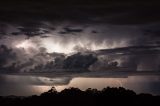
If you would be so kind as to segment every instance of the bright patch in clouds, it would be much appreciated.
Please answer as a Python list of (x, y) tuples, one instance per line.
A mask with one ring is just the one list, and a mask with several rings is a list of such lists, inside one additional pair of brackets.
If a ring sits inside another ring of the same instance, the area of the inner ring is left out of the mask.
[(26, 50), (30, 48), (35, 48), (37, 46), (29, 40), (25, 40), (23, 41), (22, 41), (18, 43), (17, 43), (15, 47), (18, 48), (22, 48)]
[(45, 47), (48, 53), (56, 52), (59, 53), (66, 53), (66, 54), (74, 52), (73, 49), (74, 45), (72, 44), (70, 44), (66, 43), (68, 44), (63, 44), (59, 41), (56, 39), (43, 39), (41, 43), (43, 47)]
[(86, 38), (80, 37), (68, 37), (56, 36), (52, 35), (52, 37), (45, 38), (41, 39), (37, 37), (32, 38), (19, 41), (18, 43), (17, 40), (15, 44), (14, 44), (16, 48), (20, 49), (24, 49), (25, 51), (31, 53), (28, 51), (33, 50), (39, 51), (39, 47), (40, 48), (42, 47), (46, 49), (46, 52), (51, 53), (55, 52), (58, 53), (62, 53), (69, 54), (75, 52), (81, 52), (89, 50), (96, 50), (103, 49), (112, 48), (120, 46), (125, 45), (125, 42), (121, 43), (118, 46), (117, 43), (112, 43), (112, 45), (108, 44), (108, 42), (106, 41), (102, 41), (101, 43), (97, 43), (93, 41), (89, 40), (84, 39)]

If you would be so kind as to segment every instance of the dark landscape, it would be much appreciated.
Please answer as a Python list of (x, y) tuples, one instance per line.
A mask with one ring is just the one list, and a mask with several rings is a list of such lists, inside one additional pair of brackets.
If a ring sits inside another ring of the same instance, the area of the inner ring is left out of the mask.
[(150, 94), (136, 94), (134, 91), (125, 89), (121, 87), (117, 88), (113, 88), (107, 87), (100, 91), (96, 89), (94, 89), (88, 88), (87, 90), (83, 91), (77, 88), (71, 88), (62, 90), (64, 91), (59, 92), (58, 93), (54, 87), (53, 87), (48, 91), (43, 93), (39, 96), (35, 95), (27, 97), (10, 96), (4, 97), (0, 97), (0, 104), (3, 105), (13, 105), (20, 106), (25, 105), (23, 106), (34, 105), (57, 105), (62, 106), (60, 105), (75, 106), (90, 106), (90, 105), (94, 106), (101, 105), (99, 106), (114, 105), (126, 105), (130, 104), (135, 105), (158, 105), (159, 103), (159, 96), (153, 96)]

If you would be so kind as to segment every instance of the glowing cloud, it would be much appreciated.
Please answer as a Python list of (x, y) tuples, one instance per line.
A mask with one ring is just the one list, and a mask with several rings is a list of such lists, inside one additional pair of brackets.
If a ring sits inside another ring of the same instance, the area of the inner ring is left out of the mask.
[(21, 48), (27, 51), (28, 49), (32, 48), (36, 48), (36, 45), (29, 40), (26, 40), (22, 41), (16, 44), (15, 47), (21, 49)]
[(61, 43), (61, 40), (63, 39), (59, 39), (53, 38), (51, 39), (43, 39), (41, 42), (42, 45), (41, 46), (46, 48), (47, 52), (50, 53), (54, 52), (61, 53), (66, 53), (66, 54), (74, 52), (73, 49), (74, 46), (76, 46), (70, 43), (65, 44)]

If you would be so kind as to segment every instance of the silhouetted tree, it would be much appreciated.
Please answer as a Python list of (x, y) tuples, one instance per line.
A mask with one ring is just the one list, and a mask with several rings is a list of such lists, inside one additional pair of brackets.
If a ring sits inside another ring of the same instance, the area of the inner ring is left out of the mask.
[(32, 95), (34, 96), (24, 97), (9, 96), (7, 97), (0, 97), (0, 104), (1, 106), (8, 105), (24, 106), (35, 105), (55, 105), (62, 106), (66, 105), (73, 106), (100, 106), (98, 105), (105, 106), (110, 104), (113, 105), (128, 105), (132, 104), (137, 105), (141, 105), (150, 104), (150, 105), (157, 104), (155, 105), (160, 104), (159, 101), (160, 96), (153, 97), (152, 95), (148, 94), (142, 94), (136, 95), (136, 93), (131, 90), (127, 90), (121, 87), (117, 88), (113, 88), (107, 87), (100, 91), (96, 89), (94, 89), (88, 88), (87, 90), (83, 91), (77, 88), (73, 88), (65, 89), (60, 92), (56, 92), (58, 91), (54, 88), (56, 87), (52, 87), (51, 89), (46, 92), (42, 93), (40, 96)]

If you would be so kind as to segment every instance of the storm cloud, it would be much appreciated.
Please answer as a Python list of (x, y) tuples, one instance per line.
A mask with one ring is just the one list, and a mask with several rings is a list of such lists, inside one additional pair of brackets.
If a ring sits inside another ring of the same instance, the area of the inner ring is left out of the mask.
[[(160, 24), (160, 17), (159, 13), (160, 9), (160, 5), (155, 1), (147, 1), (145, 2), (132, 0), (130, 1), (104, 0), (96, 2), (89, 0), (82, 1), (80, 0), (69, 0), (67, 3), (63, 0), (53, 0), (55, 1), (47, 0), (45, 2), (41, 0), (38, 2), (35, 0), (15, 0), (18, 2), (11, 2), (6, 1), (0, 1), (0, 45), (2, 45), (0, 49), (0, 65), (8, 69), (3, 70), (20, 70), (20, 72), (41, 71), (52, 71), (57, 69), (80, 68), (95, 69), (110, 70), (114, 69), (125, 70), (159, 70), (160, 66), (159, 62), (160, 56), (159, 57), (160, 40), (159, 36)], [(91, 55), (83, 55), (86, 53)]]
[(13, 49), (10, 49), (4, 45), (0, 45), (0, 65), (1, 67), (0, 68), (2, 68), (2, 66), (6, 64), (6, 63), (12, 59), (15, 59), (16, 58), (16, 54), (11, 50)]

